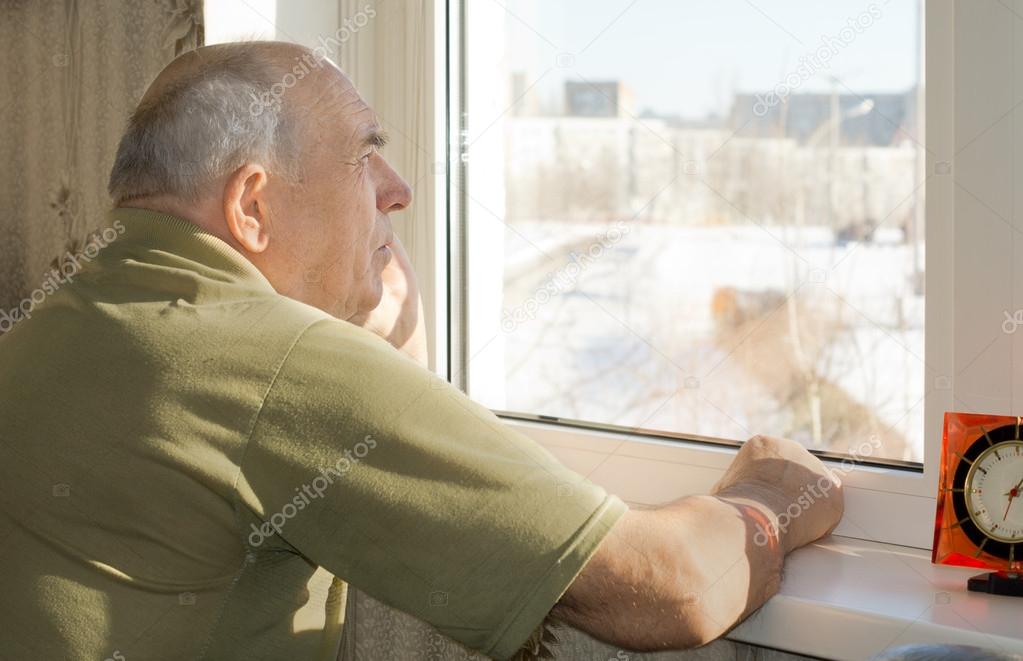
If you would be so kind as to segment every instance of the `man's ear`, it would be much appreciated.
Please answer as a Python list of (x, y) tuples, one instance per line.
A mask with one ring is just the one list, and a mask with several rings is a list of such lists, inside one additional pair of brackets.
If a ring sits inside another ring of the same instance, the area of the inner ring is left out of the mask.
[(224, 186), (223, 208), (224, 218), (229, 232), (244, 249), (253, 253), (262, 253), (266, 248), (270, 239), (270, 225), (268, 199), (266, 188), (268, 183), (268, 173), (260, 164), (246, 163), (228, 176)]

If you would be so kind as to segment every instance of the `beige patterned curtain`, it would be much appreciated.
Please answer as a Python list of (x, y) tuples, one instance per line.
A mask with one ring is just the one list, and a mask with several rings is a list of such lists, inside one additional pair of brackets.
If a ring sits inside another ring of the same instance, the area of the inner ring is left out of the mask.
[(175, 55), (203, 44), (202, 0), (0, 0), (0, 158), (0, 237), (0, 309), (11, 309), (36, 288), (52, 262), (100, 224), (110, 204), (105, 184), (125, 121), (151, 80)]

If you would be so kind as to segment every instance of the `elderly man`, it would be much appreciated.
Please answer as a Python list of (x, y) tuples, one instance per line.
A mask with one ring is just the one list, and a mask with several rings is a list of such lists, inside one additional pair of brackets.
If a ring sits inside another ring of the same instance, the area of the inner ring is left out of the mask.
[(132, 116), (110, 177), (112, 239), (82, 270), (0, 340), (0, 532), (4, 569), (0, 578), (0, 657), (23, 659), (333, 659), (342, 636), (347, 582), (489, 656), (509, 658), (550, 614), (611, 643), (633, 649), (683, 648), (712, 641), (769, 598), (778, 589), (784, 554), (833, 530), (842, 512), (841, 487), (820, 462), (793, 442), (759, 436), (748, 441), (710, 495), (691, 497), (651, 510), (630, 510), (621, 500), (560, 465), (552, 456), (427, 370), (416, 281), (389, 217), (411, 204), (411, 190), (379, 153), (385, 141), (377, 118), (339, 68), (292, 44), (258, 42), (207, 47), (178, 58), (157, 77)]

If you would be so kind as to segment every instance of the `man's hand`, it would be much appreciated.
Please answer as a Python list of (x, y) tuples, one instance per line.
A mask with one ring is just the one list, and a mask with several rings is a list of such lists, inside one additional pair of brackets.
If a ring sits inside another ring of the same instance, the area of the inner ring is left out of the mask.
[(746, 441), (721, 479), (712, 487), (711, 494), (730, 502), (754, 500), (770, 508), (776, 520), (763, 534), (776, 537), (786, 552), (802, 546), (830, 533), (837, 525), (844, 511), (844, 498), (840, 479), (818, 459), (797, 442), (787, 439), (757, 435)]
[(347, 320), (380, 336), (427, 368), (428, 356), (423, 309), (417, 279), (411, 263), (399, 238), (396, 236), (389, 246), (393, 257), (382, 272), (383, 294), (377, 307), (368, 314), (359, 314)]

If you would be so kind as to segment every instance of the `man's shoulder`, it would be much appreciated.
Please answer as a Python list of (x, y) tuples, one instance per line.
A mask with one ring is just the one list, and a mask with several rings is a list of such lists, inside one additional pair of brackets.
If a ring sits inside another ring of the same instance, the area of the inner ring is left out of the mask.
[(337, 399), (353, 389), (379, 397), (390, 397), (397, 382), (405, 385), (418, 384), (425, 388), (430, 386), (430, 380), (438, 377), (378, 335), (350, 322), (326, 315), (319, 318), (311, 318), (288, 349), (274, 380), (274, 390), (278, 392), (289, 388), (301, 390), (306, 400), (337, 404)]
[(365, 358), (390, 360), (398, 358), (408, 360), (406, 356), (383, 338), (354, 323), (322, 312), (319, 316), (313, 315), (304, 316), (305, 323), (297, 348), (305, 352), (327, 354), (342, 354), (353, 353)]

